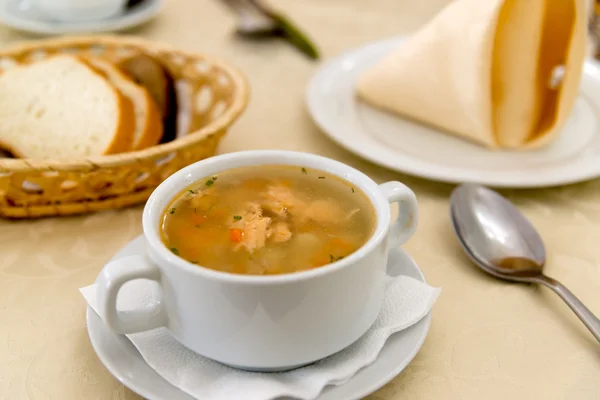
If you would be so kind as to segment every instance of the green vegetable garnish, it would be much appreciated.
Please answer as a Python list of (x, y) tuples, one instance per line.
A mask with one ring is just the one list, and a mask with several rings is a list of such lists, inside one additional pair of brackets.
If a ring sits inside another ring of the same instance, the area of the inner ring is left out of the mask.
[(174, 248), (170, 248), (170, 249), (175, 255), (179, 255), (179, 252), (177, 248), (173, 247)]
[(304, 167), (301, 169), (302, 173), (306, 175), (307, 173), (306, 167), (305, 169)]
[(232, 218), (236, 221), (238, 221), (242, 219), (242, 218), (243, 217), (237, 215)]
[(169, 212), (170, 214), (174, 214), (176, 209), (175, 208), (171, 208)]
[(214, 183), (217, 179), (219, 177), (213, 176), (212, 175), (211, 179), (207, 180), (206, 182), (206, 186), (210, 186), (214, 184)]

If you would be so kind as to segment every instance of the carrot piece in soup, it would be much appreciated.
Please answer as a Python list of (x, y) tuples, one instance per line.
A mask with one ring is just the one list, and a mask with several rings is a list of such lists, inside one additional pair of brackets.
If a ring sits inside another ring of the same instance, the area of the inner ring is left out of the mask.
[(191, 216), (191, 220), (192, 224), (197, 225), (198, 225), (204, 222), (206, 218), (205, 217), (205, 216), (201, 214), (193, 213)]
[(237, 228), (231, 228), (229, 231), (229, 237), (232, 242), (236, 243), (240, 243), (242, 240), (243, 236), (243, 232), (241, 229)]

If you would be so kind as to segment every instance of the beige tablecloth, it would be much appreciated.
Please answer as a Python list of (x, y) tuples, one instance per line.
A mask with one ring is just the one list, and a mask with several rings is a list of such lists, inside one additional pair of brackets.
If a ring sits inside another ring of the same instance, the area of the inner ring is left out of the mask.
[[(304, 109), (305, 86), (317, 67), (288, 46), (277, 42), (249, 43), (236, 40), (231, 34), (235, 19), (215, 0), (167, 0), (167, 7), (157, 20), (131, 33), (194, 50), (212, 53), (233, 61), (247, 73), (253, 92), (249, 109), (224, 140), (219, 152), (266, 148), (305, 150), (338, 159), (366, 172), (377, 181), (400, 180), (411, 186), (419, 197), (421, 219), (418, 233), (406, 246), (432, 284), (444, 289), (434, 309), (432, 326), (421, 352), (403, 373), (368, 399), (372, 400), (437, 399), (449, 400), (514, 399), (600, 399), (600, 346), (561, 301), (546, 289), (499, 282), (477, 271), (464, 256), (452, 234), (448, 218), (448, 197), (452, 186), (417, 179), (374, 166), (341, 149), (319, 132)], [(139, 398), (110, 375), (93, 352), (85, 328), (85, 304), (76, 288), (92, 283), (103, 265), (118, 249), (141, 233), (141, 207), (86, 216), (23, 222), (0, 222), (0, 399), (58, 400), (135, 399)], [(547, 271), (572, 289), (596, 313), (600, 313), (600, 180), (563, 188), (532, 191), (504, 192), (514, 200), (540, 231), (549, 248)], [(448, 0), (287, 0), (277, 2), (316, 38), (326, 58), (376, 39), (413, 31), (436, 13)], [(28, 37), (0, 26), (0, 45), (16, 42)]]

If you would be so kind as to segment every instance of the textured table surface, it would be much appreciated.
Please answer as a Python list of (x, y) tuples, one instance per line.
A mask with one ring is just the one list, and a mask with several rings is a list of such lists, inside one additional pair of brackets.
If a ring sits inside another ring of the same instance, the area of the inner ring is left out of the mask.
[[(172, 43), (183, 48), (211, 53), (230, 60), (245, 71), (252, 87), (252, 98), (247, 111), (226, 137), (218, 152), (268, 148), (309, 151), (338, 159), (364, 171), (377, 181), (400, 180), (411, 186), (418, 195), (421, 215), (418, 233), (405, 247), (421, 266), (429, 282), (444, 289), (434, 309), (430, 333), (420, 353), (402, 374), (372, 396), (368, 400), (434, 399), (447, 400), (553, 399), (600, 399), (600, 346), (556, 296), (541, 287), (510, 285), (485, 276), (468, 263), (452, 235), (448, 217), (448, 197), (452, 187), (407, 176), (374, 166), (341, 149), (320, 133), (308, 116), (304, 104), (304, 89), (318, 64), (310, 63), (289, 46), (277, 42), (261, 43), (240, 42), (231, 35), (234, 20), (228, 11), (215, 0), (168, 0), (164, 12), (153, 22), (128, 33)], [(103, 265), (118, 249), (141, 233), (141, 207), (86, 216), (25, 222), (0, 222), (0, 399), (61, 400), (139, 399), (109, 374), (94, 353), (86, 333), (84, 302), (76, 288), (92, 283)], [(539, 229), (548, 247), (548, 272), (572, 289), (590, 308), (600, 315), (600, 180), (562, 188), (530, 191), (504, 191)], [(446, 0), (303, 0), (275, 2), (317, 39), (326, 59), (371, 41), (416, 30), (445, 4)], [(1, 46), (31, 37), (0, 26)]]

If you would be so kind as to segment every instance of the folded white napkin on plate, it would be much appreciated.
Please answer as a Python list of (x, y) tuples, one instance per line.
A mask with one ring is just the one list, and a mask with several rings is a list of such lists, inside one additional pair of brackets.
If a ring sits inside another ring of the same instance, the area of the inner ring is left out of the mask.
[[(256, 373), (237, 370), (223, 365), (201, 356), (189, 350), (172, 337), (166, 328), (160, 328), (145, 332), (127, 335), (149, 365), (167, 381), (193, 397), (204, 400), (228, 400), (235, 399), (258, 400), (268, 400), (283, 396), (288, 396), (300, 399), (315, 399), (325, 386), (343, 384), (362, 368), (374, 362), (389, 336), (415, 324), (427, 314), (438, 297), (441, 290), (409, 277), (401, 276), (391, 280), (387, 288), (385, 299), (380, 315), (371, 329), (361, 338), (351, 346), (336, 354), (309, 366), (283, 373)], [(117, 308), (121, 310), (130, 310), (151, 301), (152, 283), (140, 280), (127, 283), (120, 291)], [(89, 304), (96, 311), (96, 284), (79, 289)]]
[(451, 2), (435, 17), (405, 42), (362, 73), (357, 82), (357, 93), (370, 104), (439, 128), (445, 131), (492, 148), (522, 149), (540, 147), (550, 142), (561, 130), (570, 114), (578, 94), (586, 48), (587, 14), (588, 1), (583, 0), (456, 0)]

